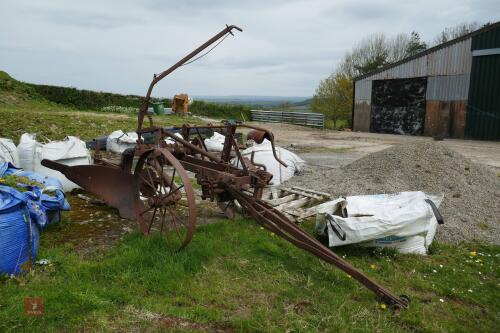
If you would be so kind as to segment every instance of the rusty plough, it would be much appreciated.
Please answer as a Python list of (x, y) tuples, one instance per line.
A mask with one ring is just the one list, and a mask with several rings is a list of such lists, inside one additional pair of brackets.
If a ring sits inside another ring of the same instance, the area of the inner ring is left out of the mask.
[[(193, 183), (187, 172), (193, 173), (197, 184), (201, 187), (201, 198), (216, 201), (225, 214), (231, 216), (235, 200), (259, 223), (265, 228), (302, 249), (339, 268), (370, 289), (385, 302), (395, 308), (407, 308), (408, 298), (396, 296), (348, 263), (269, 204), (262, 200), (263, 190), (273, 177), (264, 167), (241, 155), (235, 137), (235, 133), (238, 127), (251, 128), (266, 136), (271, 142), (275, 159), (286, 167), (276, 154), (273, 134), (265, 129), (245, 124), (237, 124), (231, 121), (218, 125), (197, 126), (183, 125), (180, 136), (162, 127), (154, 126), (152, 116), (147, 113), (153, 86), (176, 69), (193, 60), (197, 55), (235, 30), (243, 31), (235, 26), (228, 26), (224, 29), (164, 72), (154, 76), (138, 114), (137, 141), (136, 148), (125, 150), (118, 165), (99, 157), (98, 151), (94, 159), (94, 165), (68, 166), (48, 160), (43, 160), (42, 164), (47, 167), (62, 172), (66, 177), (117, 209), (122, 217), (137, 220), (140, 228), (145, 235), (158, 231), (166, 234), (168, 239), (182, 249), (191, 241), (196, 227), (197, 213)], [(201, 128), (209, 128), (220, 131), (226, 136), (222, 152), (218, 154), (209, 152), (200, 133)], [(147, 133), (154, 136), (154, 143), (146, 144), (142, 136)], [(230, 162), (233, 158), (237, 159), (242, 168), (237, 168)], [(148, 118), (148, 126), (143, 126), (144, 117)]]

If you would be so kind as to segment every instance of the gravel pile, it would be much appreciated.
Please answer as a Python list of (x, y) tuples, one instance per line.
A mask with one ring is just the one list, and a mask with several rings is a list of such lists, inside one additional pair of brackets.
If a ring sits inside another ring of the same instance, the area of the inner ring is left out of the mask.
[(461, 155), (435, 142), (419, 142), (399, 145), (366, 156), (338, 169), (314, 166), (306, 166), (303, 176), (295, 176), (283, 186), (296, 185), (330, 193), (336, 196), (387, 193), (420, 190), (430, 194), (444, 194), (444, 200), (440, 208), (446, 223), (438, 229), (436, 240), (453, 243), (474, 239), (496, 244), (500, 244), (500, 178), (488, 167), (473, 162)]

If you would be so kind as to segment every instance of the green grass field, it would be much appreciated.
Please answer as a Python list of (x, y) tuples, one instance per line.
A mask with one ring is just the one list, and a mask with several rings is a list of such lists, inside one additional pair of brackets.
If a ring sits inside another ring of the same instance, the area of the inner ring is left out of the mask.
[[(369, 249), (341, 248), (336, 251), (365, 272), (397, 293), (410, 295), (412, 301), (409, 309), (396, 313), (382, 307), (374, 295), (340, 270), (326, 264), (262, 229), (252, 220), (223, 221), (199, 227), (192, 243), (182, 252), (175, 254), (162, 237), (156, 236), (146, 238), (135, 232), (128, 235), (113, 248), (82, 258), (74, 249), (75, 244), (56, 242), (58, 230), (57, 226), (43, 233), (39, 258), (48, 258), (53, 265), (39, 266), (28, 276), (4, 280), (0, 286), (0, 331), (123, 331), (164, 330), (183, 331), (168, 325), (181, 322), (189, 329), (235, 331), (286, 332), (469, 332), (473, 331), (494, 332), (498, 329), (500, 308), (498, 297), (500, 265), (499, 248), (474, 244), (455, 246), (436, 244), (428, 257), (375, 252)], [(23, 313), (24, 297), (43, 297), (45, 304), (45, 318), (26, 318)]]
[[(395, 293), (408, 295), (412, 300), (409, 309), (394, 313), (380, 304), (372, 293), (344, 273), (262, 229), (252, 219), (221, 220), (216, 223), (199, 227), (191, 244), (181, 253), (174, 253), (162, 237), (156, 236), (146, 238), (137, 232), (131, 232), (112, 246), (82, 255), (79, 242), (64, 238), (61, 231), (74, 232), (72, 221), (65, 215), (61, 223), (42, 232), (39, 256), (50, 260), (50, 265), (37, 265), (28, 275), (12, 278), (0, 276), (0, 332), (137, 331), (288, 332), (497, 332), (500, 325), (500, 247), (476, 243), (450, 245), (434, 243), (429, 256), (403, 255), (392, 252), (377, 252), (372, 249), (349, 247), (334, 249), (344, 258)], [(119, 129), (135, 130), (136, 116), (125, 114), (108, 114), (77, 110), (31, 97), (23, 90), (5, 91), (0, 90), (0, 136), (17, 140), (22, 133), (31, 132), (50, 139), (60, 139), (67, 135), (76, 135), (88, 139)], [(45, 317), (25, 317), (23, 304), (25, 297), (42, 297), (45, 304)], [(155, 117), (159, 124), (174, 125), (184, 123), (186, 118), (170, 117)], [(95, 207), (110, 218), (120, 221), (114, 210)], [(311, 222), (304, 227), (313, 228)]]

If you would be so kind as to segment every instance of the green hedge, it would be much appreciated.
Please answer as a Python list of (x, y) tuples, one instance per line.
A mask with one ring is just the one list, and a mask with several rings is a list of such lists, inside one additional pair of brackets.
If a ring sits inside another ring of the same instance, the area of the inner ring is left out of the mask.
[[(47, 85), (29, 84), (24, 84), (29, 87), (40, 96), (52, 102), (84, 110), (102, 110), (103, 107), (111, 106), (130, 107), (139, 108), (143, 100), (143, 96), (131, 95), (124, 95), (112, 93), (90, 91), (73, 88)], [(250, 120), (250, 108), (242, 105), (218, 104), (201, 101), (194, 101), (189, 110), (192, 114), (202, 116), (226, 119), (237, 119), (242, 120), (243, 116), (246, 120)], [(164, 103), (165, 107), (171, 107), (171, 100), (167, 99), (161, 99)], [(157, 101), (158, 99), (152, 99)]]
[(76, 89), (77, 88), (63, 87), (46, 85), (30, 84), (25, 84), (31, 87), (42, 97), (52, 102), (73, 107), (79, 109), (85, 109), (98, 110), (103, 107), (112, 105), (128, 107), (140, 107), (143, 97), (135, 95), (125, 95), (110, 93)]
[[(44, 99), (51, 102), (83, 110), (91, 110), (107, 112), (129, 112), (130, 108), (140, 108), (144, 97), (136, 95), (124, 95), (112, 93), (76, 89), (76, 88), (26, 83), (18, 81), (9, 76), (6, 72), (0, 70), (0, 91), (8, 91), (16, 93), (27, 98), (38, 99)], [(194, 115), (203, 116), (221, 119), (250, 120), (250, 107), (242, 105), (220, 104), (201, 101), (194, 101), (188, 110)], [(152, 101), (162, 101), (165, 107), (171, 107), (171, 100), (154, 98)]]

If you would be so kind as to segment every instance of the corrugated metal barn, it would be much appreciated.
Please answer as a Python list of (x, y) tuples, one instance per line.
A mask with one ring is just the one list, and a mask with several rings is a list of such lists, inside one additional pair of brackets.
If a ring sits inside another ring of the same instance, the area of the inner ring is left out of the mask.
[(500, 140), (500, 21), (469, 34), (434, 47), (413, 56), (358, 77), (354, 81), (353, 130), (358, 131), (420, 135), (493, 140)]

